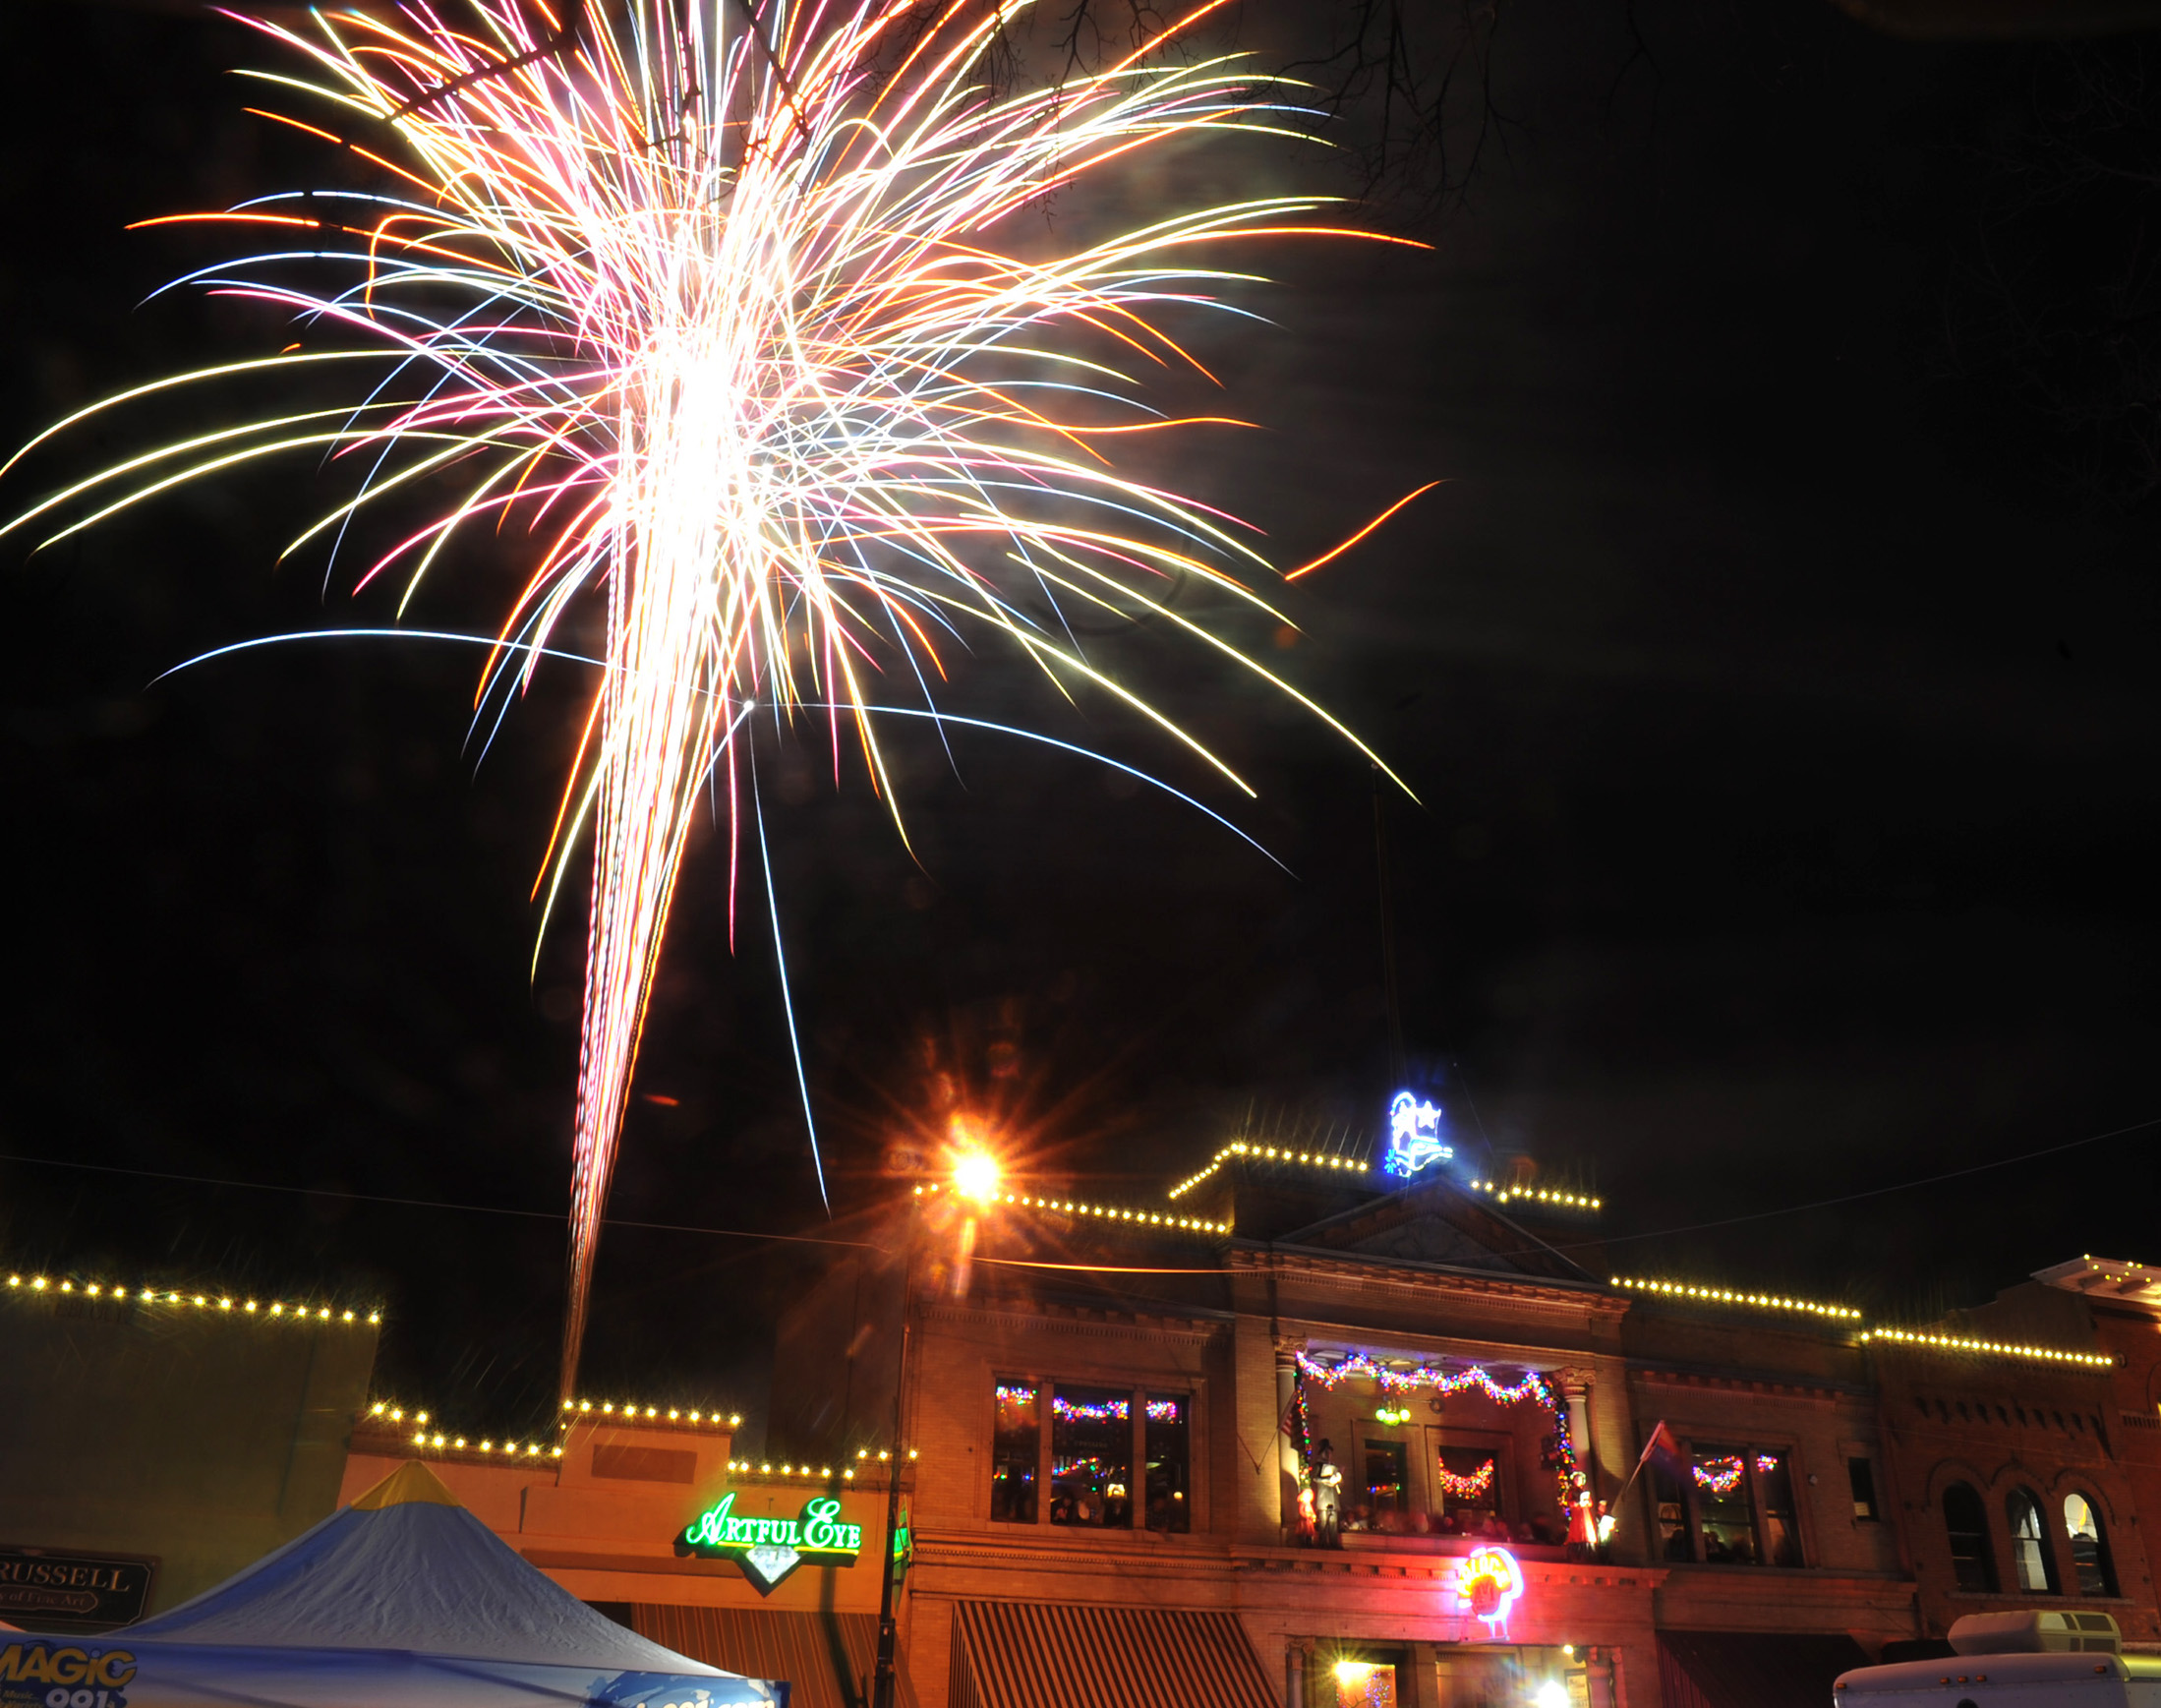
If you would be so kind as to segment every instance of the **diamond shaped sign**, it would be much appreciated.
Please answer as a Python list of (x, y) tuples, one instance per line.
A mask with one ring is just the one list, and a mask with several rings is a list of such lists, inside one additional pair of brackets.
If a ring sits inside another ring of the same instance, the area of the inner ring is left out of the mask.
[(738, 1557), (738, 1562), (762, 1595), (768, 1593), (793, 1571), (802, 1559), (795, 1549), (784, 1545), (762, 1544), (744, 1550)]

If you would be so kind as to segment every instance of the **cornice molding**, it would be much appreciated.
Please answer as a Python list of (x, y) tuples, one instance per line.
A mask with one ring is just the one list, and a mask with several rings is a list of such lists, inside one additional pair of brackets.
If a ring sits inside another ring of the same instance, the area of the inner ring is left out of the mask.
[(1017, 1328), (1025, 1332), (1061, 1332), (1095, 1338), (1157, 1340), (1204, 1345), (1225, 1338), (1232, 1325), (1222, 1322), (1196, 1322), (1167, 1315), (1161, 1318), (1122, 1312), (1085, 1313), (1076, 1308), (1042, 1305), (997, 1308), (957, 1305), (935, 1305), (919, 1308), (922, 1321), (976, 1327)]
[(1342, 1290), (1427, 1300), (1469, 1297), (1507, 1302), (1513, 1309), (1542, 1316), (1618, 1323), (1632, 1305), (1626, 1296), (1536, 1278), (1416, 1265), (1404, 1260), (1378, 1260), (1368, 1256), (1326, 1254), (1311, 1250), (1233, 1249), (1225, 1254), (1226, 1274), (1256, 1278), (1299, 1276)]
[(1873, 1399), (1870, 1388), (1799, 1379), (1769, 1373), (1716, 1373), (1631, 1365), (1627, 1372), (1630, 1383), (1723, 1392), (1769, 1394), (1826, 1404)]

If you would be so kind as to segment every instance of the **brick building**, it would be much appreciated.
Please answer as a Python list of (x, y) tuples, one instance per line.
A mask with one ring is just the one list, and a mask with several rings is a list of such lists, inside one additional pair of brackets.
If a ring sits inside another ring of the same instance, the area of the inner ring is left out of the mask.
[[(1407, 1186), (1341, 1159), (1261, 1147), (1228, 1152), (1165, 1202), (1118, 1207), (1018, 1192), (972, 1207), (934, 1187), (917, 1195), (908, 1284), (907, 1438), (921, 1453), (902, 1659), (907, 1687), (922, 1708), (1014, 1708), (1098, 1696), (1305, 1708), (1565, 1702), (1704, 1708), (1824, 1701), (1843, 1666), (1929, 1652), (1958, 1614), (2069, 1597), (2115, 1614), (2131, 1641), (2161, 1642), (2136, 1512), (2157, 1474), (2151, 1312), (2041, 1277), (1959, 1319), (1914, 1330), (1868, 1328), (1848, 1307), (1599, 1274), (1594, 1200), (1509, 1189), (1436, 1171)], [(773, 1395), (775, 1436), (837, 1453), (891, 1434), (901, 1260), (860, 1253), (838, 1264), (780, 1325), (783, 1345), (847, 1349), (832, 1360), (785, 1359)], [(1340, 1471), (1341, 1546), (1315, 1545), (1309, 1467), (1319, 1458)], [(1569, 1544), (1572, 1501), (1611, 1502), (1613, 1528), (1602, 1551)], [(1631, 1475), (1658, 1424), (1676, 1448)]]
[[(279, 1488), (275, 1541), (418, 1457), (529, 1562), (647, 1635), (723, 1667), (793, 1681), (799, 1708), (865, 1708), (872, 1670), (889, 1475), (901, 1479), (911, 1546), (898, 1600), (905, 1708), (1086, 1708), (1195, 1701), (1215, 1708), (1821, 1708), (1843, 1666), (1929, 1653), (1960, 1614), (2059, 1603), (2111, 1613), (2132, 1644), (2161, 1647), (2143, 1515), (2161, 1507), (2161, 1270), (2091, 1257), (2061, 1265), (1932, 1325), (1869, 1325), (1850, 1307), (1605, 1271), (1595, 1197), (1425, 1169), (1403, 1180), (1346, 1156), (1245, 1144), (1144, 1204), (1015, 1189), (975, 1203), (931, 1186), (900, 1199), (886, 1230), (821, 1270), (779, 1325), (770, 1437), (749, 1455), (733, 1415), (580, 1400), (544, 1436), (478, 1440), (364, 1390), (376, 1329), (354, 1309), (248, 1310), (172, 1288), (125, 1299), (79, 1278), (15, 1276), (0, 1315), (18, 1364), (50, 1364), (35, 1464), (56, 1495), (134, 1476), (129, 1531), (88, 1532), (75, 1503), (18, 1489), (0, 1586), (113, 1548), (142, 1562), (200, 1563), (202, 1442), (213, 1438), (237, 1489)], [(165, 1360), (164, 1458), (62, 1415), (86, 1369), (139, 1384), (144, 1347)], [(685, 1544), (703, 1514), (775, 1523), (823, 1513), (854, 1538), (847, 1550), (775, 1564)], [(316, 1374), (295, 1414), (292, 1358)]]

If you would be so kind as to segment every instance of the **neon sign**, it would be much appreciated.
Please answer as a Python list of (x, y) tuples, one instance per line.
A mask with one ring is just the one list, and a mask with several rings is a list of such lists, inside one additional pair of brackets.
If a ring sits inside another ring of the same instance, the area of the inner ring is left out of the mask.
[(679, 1541), (688, 1552), (707, 1558), (733, 1559), (763, 1595), (771, 1591), (806, 1560), (828, 1565), (852, 1565), (861, 1550), (862, 1526), (839, 1521), (841, 1502), (832, 1496), (808, 1499), (796, 1518), (741, 1516), (732, 1511), (736, 1492), (731, 1491), (686, 1526)]
[(1434, 1162), (1452, 1160), (1453, 1148), (1440, 1138), (1441, 1112), (1437, 1106), (1408, 1090), (1400, 1090), (1389, 1104), (1390, 1138), (1382, 1168), (1388, 1173), (1405, 1179), (1416, 1175)]
[(1506, 1549), (1483, 1546), (1468, 1556), (1457, 1571), (1456, 1597), (1463, 1610), (1486, 1622), (1489, 1636), (1503, 1634), (1512, 1607), (1523, 1593), (1524, 1579), (1518, 1561)]

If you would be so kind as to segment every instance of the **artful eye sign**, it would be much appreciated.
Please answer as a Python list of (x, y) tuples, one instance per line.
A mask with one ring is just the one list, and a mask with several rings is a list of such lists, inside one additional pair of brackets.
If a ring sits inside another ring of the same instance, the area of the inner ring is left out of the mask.
[(807, 1501), (796, 1518), (753, 1517), (734, 1513), (735, 1491), (730, 1491), (687, 1525), (679, 1538), (682, 1548), (701, 1557), (734, 1559), (761, 1593), (768, 1593), (805, 1561), (832, 1565), (852, 1565), (861, 1550), (862, 1526), (841, 1521), (839, 1498), (817, 1496)]

